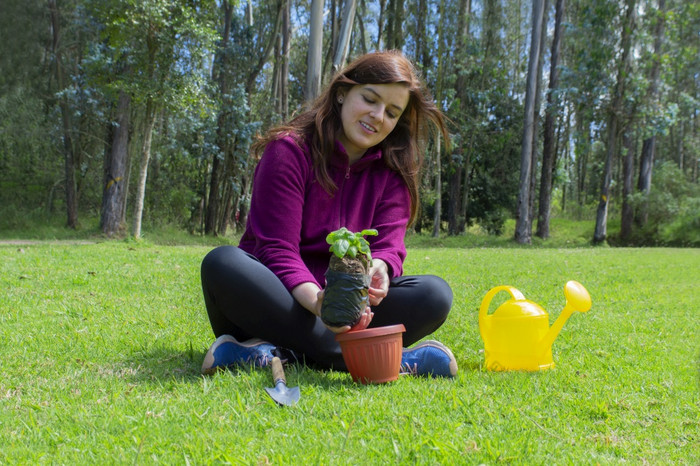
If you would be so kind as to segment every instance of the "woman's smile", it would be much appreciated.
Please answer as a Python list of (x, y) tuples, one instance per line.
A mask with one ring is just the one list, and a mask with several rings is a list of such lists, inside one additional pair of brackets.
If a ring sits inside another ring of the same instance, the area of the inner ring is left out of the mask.
[(376, 129), (368, 124), (361, 121), (360, 120), (360, 124), (369, 132), (372, 133), (376, 133), (377, 131)]

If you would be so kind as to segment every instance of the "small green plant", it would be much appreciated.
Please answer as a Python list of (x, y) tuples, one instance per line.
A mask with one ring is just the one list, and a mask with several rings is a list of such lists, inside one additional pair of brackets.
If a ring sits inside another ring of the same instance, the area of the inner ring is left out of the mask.
[(330, 251), (335, 254), (339, 259), (348, 256), (356, 258), (358, 253), (366, 256), (369, 261), (371, 261), (371, 255), (369, 243), (363, 236), (374, 236), (378, 235), (377, 229), (365, 229), (360, 232), (353, 232), (342, 226), (341, 228), (328, 234), (326, 238), (327, 243), (330, 244)]

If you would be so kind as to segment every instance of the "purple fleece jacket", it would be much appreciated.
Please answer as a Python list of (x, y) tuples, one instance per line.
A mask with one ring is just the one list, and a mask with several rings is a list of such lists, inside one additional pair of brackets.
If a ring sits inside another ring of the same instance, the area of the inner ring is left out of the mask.
[(374, 258), (385, 260), (391, 279), (403, 273), (403, 262), (406, 256), (404, 237), (410, 214), (410, 199), (407, 187), (400, 175), (385, 165), (380, 148), (372, 148), (356, 163), (349, 167), (347, 153), (338, 141), (331, 159), (330, 175), (339, 189), (330, 196), (316, 180), (308, 145), (299, 146), (292, 137), (287, 136), (268, 144), (255, 171), (250, 211), (245, 232), (240, 241), (240, 248), (252, 254), (278, 276), (288, 291), (305, 282), (312, 282), (324, 289), (326, 271), (330, 257), (329, 246), (325, 240), (328, 233), (344, 226), (353, 231), (371, 228), (377, 229), (379, 235), (367, 237)]

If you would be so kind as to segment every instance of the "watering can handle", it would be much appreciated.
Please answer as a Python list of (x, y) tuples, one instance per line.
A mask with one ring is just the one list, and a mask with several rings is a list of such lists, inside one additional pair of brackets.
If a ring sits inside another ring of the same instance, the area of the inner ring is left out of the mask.
[(479, 322), (480, 326), (484, 324), (485, 318), (487, 317), (490, 304), (491, 300), (498, 292), (503, 291), (507, 291), (511, 295), (514, 300), (525, 300), (524, 295), (517, 289), (511, 286), (506, 285), (504, 286), (498, 286), (490, 290), (486, 295), (482, 301), (480, 308), (479, 315)]

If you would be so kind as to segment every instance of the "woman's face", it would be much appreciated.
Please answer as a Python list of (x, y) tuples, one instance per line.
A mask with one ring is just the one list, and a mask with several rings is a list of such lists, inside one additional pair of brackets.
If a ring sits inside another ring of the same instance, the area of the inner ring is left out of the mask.
[(341, 105), (342, 130), (339, 138), (350, 158), (350, 163), (354, 163), (362, 157), (366, 150), (380, 143), (392, 132), (409, 102), (409, 91), (405, 85), (397, 83), (390, 84), (366, 84), (356, 85), (348, 90), (340, 90), (337, 96), (338, 101)]

